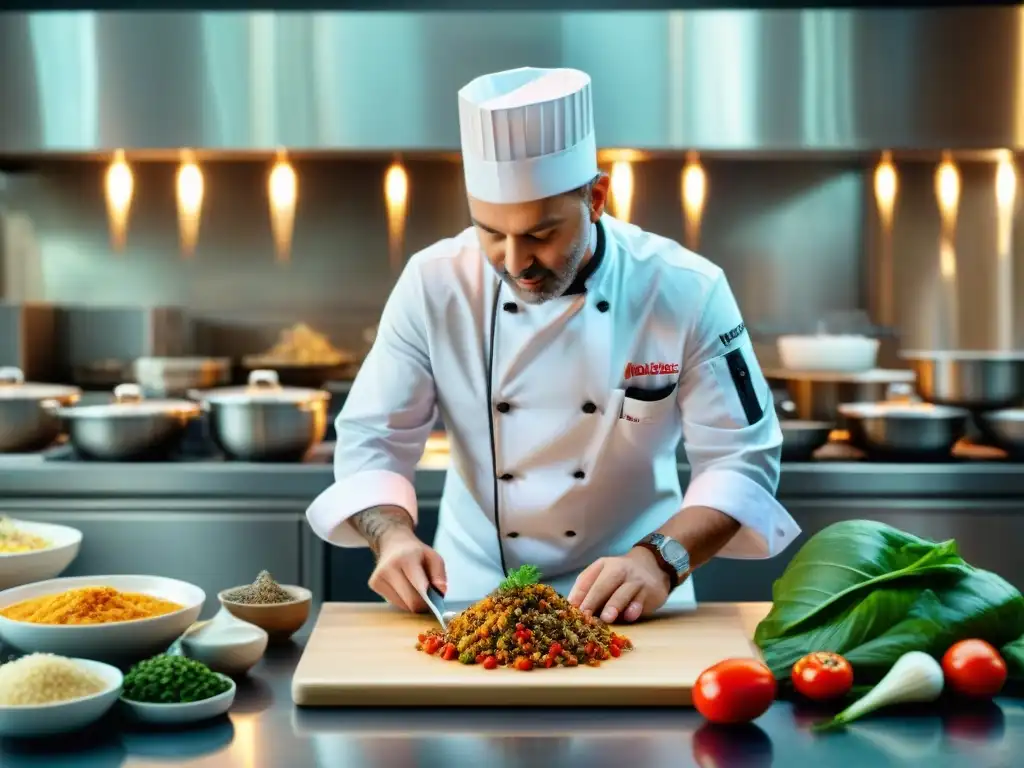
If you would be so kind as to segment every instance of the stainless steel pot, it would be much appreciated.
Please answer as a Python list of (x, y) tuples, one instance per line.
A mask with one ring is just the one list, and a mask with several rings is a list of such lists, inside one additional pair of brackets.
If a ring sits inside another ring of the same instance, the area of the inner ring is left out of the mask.
[(56, 407), (73, 405), (81, 396), (81, 390), (75, 387), (33, 383), (25, 383), (22, 371), (17, 368), (1, 368), (0, 373), (0, 453), (24, 453), (42, 450), (51, 446), (61, 434), (62, 426), (60, 419), (53, 412)]
[(962, 351), (937, 351), (933, 352), (911, 351), (901, 353), (901, 357), (909, 362), (915, 371), (917, 389), (922, 399), (930, 403), (965, 408), (976, 412), (1002, 409), (1024, 404), (1024, 352)]
[(767, 370), (763, 373), (768, 380), (784, 382), (792, 407), (787, 407), (787, 412), (798, 420), (840, 422), (839, 406), (845, 403), (874, 402), (905, 398), (912, 390), (914, 375), (910, 370), (876, 370), (859, 373), (819, 372), (802, 372), (783, 369)]
[(977, 414), (975, 418), (978, 425), (987, 441), (1004, 450), (1013, 458), (1024, 458), (1024, 409), (1005, 409)]
[(779, 420), (783, 435), (782, 461), (807, 461), (811, 459), (815, 451), (827, 443), (833, 428), (832, 423), (800, 420)]
[(327, 410), (330, 394), (325, 390), (281, 387), (276, 371), (258, 370), (250, 373), (247, 387), (224, 388), (192, 393), (208, 412), (211, 434), (218, 447), (230, 458), (247, 461), (298, 461), (325, 438), (327, 427)]
[(123, 384), (114, 389), (112, 403), (59, 408), (55, 412), (67, 423), (70, 444), (81, 457), (94, 460), (119, 461), (166, 459), (179, 449), (189, 424), (202, 414), (198, 404), (185, 400), (150, 400), (142, 397), (141, 388), (134, 384)]
[(856, 403), (842, 405), (839, 409), (850, 435), (850, 443), (873, 457), (895, 460), (940, 460), (950, 458), (955, 444), (966, 435), (971, 414), (965, 409), (921, 403)]

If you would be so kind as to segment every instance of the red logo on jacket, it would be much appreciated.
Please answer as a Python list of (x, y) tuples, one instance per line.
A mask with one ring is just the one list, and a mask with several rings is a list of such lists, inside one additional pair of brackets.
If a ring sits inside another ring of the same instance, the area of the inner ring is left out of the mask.
[(643, 363), (627, 363), (625, 367), (624, 377), (626, 380), (637, 377), (644, 376), (652, 376), (674, 374), (679, 374), (680, 367), (678, 363), (660, 362), (652, 362)]

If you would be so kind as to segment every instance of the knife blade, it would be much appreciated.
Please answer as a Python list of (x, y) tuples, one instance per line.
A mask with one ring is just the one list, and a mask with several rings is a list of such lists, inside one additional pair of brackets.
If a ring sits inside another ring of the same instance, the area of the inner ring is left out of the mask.
[(428, 585), (426, 592), (423, 596), (430, 610), (435, 616), (443, 629), (447, 629), (448, 619), (444, 599), (440, 592), (432, 585)]

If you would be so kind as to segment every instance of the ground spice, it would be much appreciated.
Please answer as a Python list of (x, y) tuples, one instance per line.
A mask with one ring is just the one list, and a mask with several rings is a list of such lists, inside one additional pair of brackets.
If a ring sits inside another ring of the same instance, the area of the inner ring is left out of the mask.
[(73, 700), (100, 693), (107, 687), (101, 678), (67, 658), (46, 654), (32, 654), (0, 666), (0, 706), (23, 706), (40, 705)]
[(225, 599), (232, 602), (243, 604), (278, 604), (288, 602), (293, 602), (296, 598), (276, 582), (268, 571), (263, 570), (258, 575), (256, 580), (250, 585), (244, 586), (224, 594)]
[(122, 592), (110, 587), (84, 587), (20, 602), (3, 609), (0, 614), (9, 619), (22, 622), (40, 624), (103, 624), (151, 618), (180, 610), (184, 607), (173, 602), (139, 593)]

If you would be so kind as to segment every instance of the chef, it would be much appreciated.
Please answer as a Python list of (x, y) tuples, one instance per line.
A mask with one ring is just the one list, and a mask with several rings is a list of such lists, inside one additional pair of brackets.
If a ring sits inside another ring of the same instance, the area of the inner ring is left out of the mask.
[[(411, 256), (386, 304), (376, 338), (338, 418), (333, 484), (313, 502), (306, 515), (319, 537), (341, 547), (369, 546), (378, 559), (369, 586), (399, 609), (425, 610), (424, 591), (432, 583), (451, 604), (480, 600), (510, 570), (533, 563), (548, 583), (580, 608), (607, 621), (632, 621), (664, 606), (694, 605), (692, 572), (711, 558), (769, 558), (784, 550), (800, 530), (776, 498), (782, 436), (769, 391), (729, 284), (720, 268), (676, 243), (605, 214), (610, 180), (598, 170), (590, 77), (573, 69), (522, 68), (478, 77), (459, 91), (458, 101), (465, 180), (472, 226)], [(433, 543), (416, 537), (415, 469), (439, 411), (446, 426), (452, 452)], [(681, 439), (691, 468), (685, 495), (679, 482), (677, 448)]]

